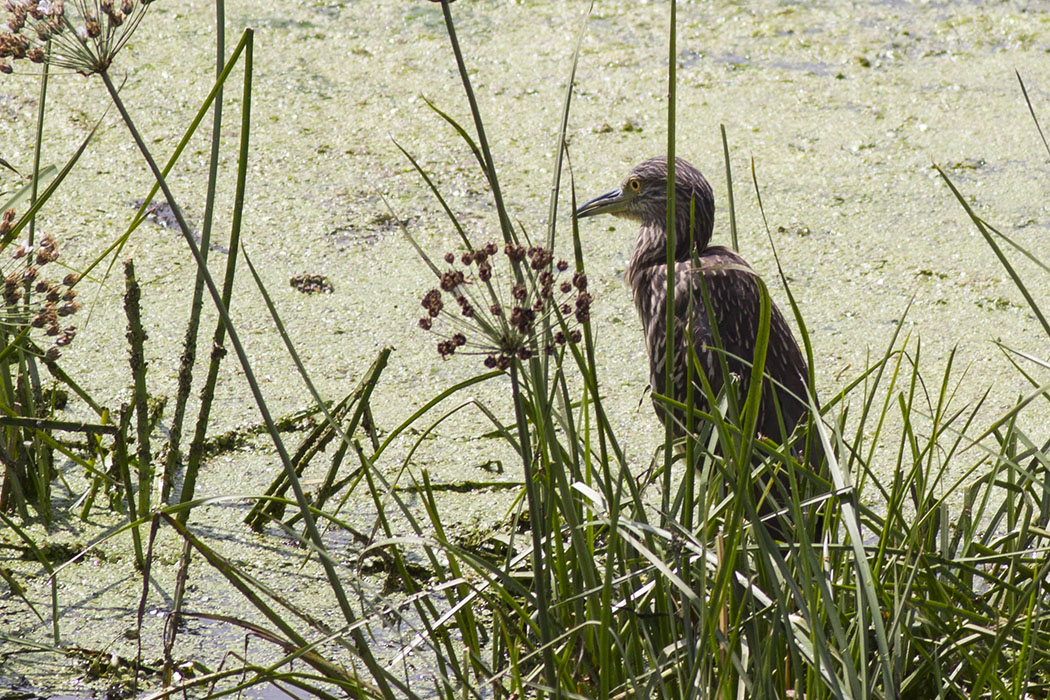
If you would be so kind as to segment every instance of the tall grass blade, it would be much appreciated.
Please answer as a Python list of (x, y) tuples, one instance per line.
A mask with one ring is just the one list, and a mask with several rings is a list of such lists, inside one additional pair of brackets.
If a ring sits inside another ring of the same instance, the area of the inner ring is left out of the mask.
[(731, 164), (726, 132), (725, 125), (721, 123), (720, 128), (722, 140), (726, 175), (730, 230), (731, 238), (731, 246), (733, 250), (739, 252), (739, 245), (736, 218), (735, 204)]
[(560, 190), (564, 156), (567, 146), (566, 136), (569, 116), (575, 82), (577, 68), (588, 19), (593, 11), (594, 1), (591, 0), (588, 5), (584, 20), (577, 35), (572, 57), (571, 67), (565, 89), (555, 152), (555, 161), (548, 216), (548, 229), (546, 247), (554, 251), (558, 199)]
[[(251, 112), (253, 81), (253, 54), (249, 47), (244, 54), (244, 70), (242, 91), (240, 137), (237, 167), (237, 176), (227, 257), (220, 302), (224, 310), (230, 308), (236, 271), (237, 256), (236, 252), (239, 248), (246, 189), (251, 127)], [(201, 391), (198, 415), (186, 462), (183, 486), (178, 501), (185, 503), (193, 500), (197, 478), (204, 448), (220, 363), (224, 353), (226, 326), (220, 315), (213, 335), (212, 352), (204, 385)], [(217, 80), (212, 99), (219, 99), (221, 87), (242, 50), (249, 46), (250, 35), (245, 34)], [(188, 521), (190, 508), (178, 513), (179, 521), (184, 524)], [(205, 112), (201, 110), (197, 116), (198, 123)], [(168, 167), (174, 164), (174, 156)]]
[(5, 211), (13, 208), (17, 208), (20, 203), (27, 199), (31, 199), (35, 201), (36, 197), (35, 193), (39, 185), (49, 181), (53, 178), (58, 171), (57, 167), (53, 165), (49, 165), (40, 169), (38, 175), (29, 182), (23, 186), (2, 204), (0, 204), (0, 211)]
[[(193, 369), (196, 362), (196, 347), (203, 301), (204, 278), (198, 270), (195, 281), (178, 374), (175, 406), (169, 430), (169, 438), (162, 480), (161, 501), (167, 503), (174, 480), (174, 473), (181, 458), (181, 440), (187, 402), (192, 386)], [(223, 91), (221, 85), (214, 101), (210, 156), (203, 222), (201, 228), (201, 251), (203, 259), (207, 261), (214, 215), (222, 126)], [(221, 77), (225, 60), (225, 21), (224, 0), (215, 0), (216, 18), (215, 23), (216, 81)]]
[(1050, 324), (1018, 274), (981, 220), (974, 212), (965, 198), (956, 187), (945, 172), (940, 166), (934, 165), (936, 169), (986, 241), (1025, 299), (1029, 307), (1040, 323), (1045, 333), (1050, 337)]
[[(290, 458), (271, 416), (240, 339), (224, 305), (218, 288), (208, 271), (193, 235), (161, 171), (136, 127), (108, 73), (100, 72), (101, 77), (113, 102), (143, 157), (164, 194), (199, 270), (203, 272), (206, 285), (236, 353), (258, 408), (290, 481), (311, 542), (320, 551), (324, 551), (323, 541), (310, 512), (306, 496), (290, 462)], [(372, 654), (362, 633), (355, 627), (352, 633), (358, 653), (369, 670), (380, 684), (383, 697), (387, 700), (393, 700), (394, 696), (390, 684), (383, 680), (382, 670)], [(357, 621), (333, 565), (323, 556), (321, 561), (331, 589), (348, 624), (352, 625)], [(247, 29), (246, 53), (250, 57), (252, 50), (252, 31)]]
[[(489, 183), (505, 243), (510, 243), (514, 241), (513, 226), (505, 207), (495, 168), (495, 164), (489, 146), (479, 108), (472, 87), (455, 30), (449, 2), (440, 2), (446, 29), (455, 58), (458, 70), (474, 123), (480, 149), (480, 161)], [(466, 138), (465, 131), (459, 131)]]
[(1036, 127), (1044, 147), (1050, 156), (1050, 144), (1047, 140), (1040, 125), (1024, 83), (1019, 72), (1015, 70), (1015, 74), (1018, 80), (1026, 103), (1028, 107), (1033, 121)]

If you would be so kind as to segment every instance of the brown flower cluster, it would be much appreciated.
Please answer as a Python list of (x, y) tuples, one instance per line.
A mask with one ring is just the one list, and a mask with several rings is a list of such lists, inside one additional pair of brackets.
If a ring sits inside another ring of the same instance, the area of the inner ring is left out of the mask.
[[(563, 260), (555, 261), (552, 251), (542, 247), (508, 244), (501, 249), (492, 242), (459, 256), (449, 252), (443, 257), (448, 269), (439, 274), (439, 287), (430, 290), (422, 297), (421, 304), (427, 313), (419, 321), (420, 328), (442, 336), (436, 347), (443, 360), (458, 352), (483, 355), (486, 368), (508, 369), (515, 358), (524, 361), (530, 359), (537, 348), (553, 354), (557, 346), (581, 341), (581, 332), (576, 328), (555, 332), (547, 341), (537, 336), (543, 322), (558, 314), (567, 323), (586, 323), (592, 298), (587, 291), (587, 281), (584, 273), (576, 273), (571, 281), (558, 282), (558, 276), (568, 270), (570, 264)], [(506, 259), (515, 282), (507, 289), (494, 272), (493, 264), (501, 252)], [(440, 319), (448, 330), (438, 330), (434, 323)]]
[[(3, 269), (3, 308), (0, 312), (0, 323), (9, 334), (19, 333), (27, 326), (41, 331), (53, 342), (46, 352), (47, 359), (56, 360), (60, 355), (59, 348), (67, 346), (73, 341), (76, 331), (74, 326), (65, 324), (67, 318), (79, 311), (80, 305), (76, 300), (77, 293), (74, 287), (78, 280), (77, 274), (68, 274), (58, 283), (44, 277), (43, 268), (59, 258), (57, 241), (49, 234), (45, 234), (34, 248), (24, 244), (15, 245), (10, 261)], [(13, 210), (8, 210), (0, 221), (0, 229), (9, 228), (14, 215)]]
[(7, 13), (7, 22), (0, 31), (0, 73), (13, 73), (12, 61), (27, 59), (34, 63), (48, 63), (54, 66), (72, 69), (85, 75), (105, 71), (135, 30), (146, 9), (155, 0), (3, 0), (3, 7)]

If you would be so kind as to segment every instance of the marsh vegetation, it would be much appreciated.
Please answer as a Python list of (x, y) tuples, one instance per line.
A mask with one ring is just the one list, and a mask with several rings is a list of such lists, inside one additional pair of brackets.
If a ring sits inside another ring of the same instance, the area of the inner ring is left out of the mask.
[[(979, 312), (998, 343), (997, 377), (983, 373), (971, 347), (955, 352), (930, 323), (940, 295), (885, 299), (820, 285), (800, 246), (833, 247), (834, 232), (809, 221), (774, 217), (762, 159), (737, 157), (736, 137), (752, 117), (711, 129), (719, 157), (705, 167), (725, 194), (721, 226), (757, 257), (770, 294), (787, 313), (816, 373), (803, 432), (822, 445), (826, 462), (818, 495), (779, 494), (777, 519), (795, 525), (787, 542), (772, 537), (752, 481), (767, 470), (794, 487), (814, 479), (801, 454), (753, 431), (760, 396), (702, 387), (683, 402), (657, 395), (683, 422), (667, 433), (637, 402), (647, 376), (634, 325), (607, 240), (589, 242), (572, 215), (588, 138), (633, 139), (632, 147), (683, 153), (682, 121), (695, 128), (677, 93), (711, 90), (710, 65), (733, 75), (753, 70), (755, 58), (705, 55), (686, 41), (704, 23), (674, 3), (640, 9), (632, 33), (609, 41), (612, 9), (567, 2), (557, 77), (545, 76), (542, 107), (483, 50), (504, 30), (496, 8), (480, 3), (383, 3), (418, 41), (442, 41), (441, 62), (409, 53), (403, 70), (431, 75), (442, 93), (416, 100), (414, 118), (435, 141), (392, 133), (397, 187), (368, 180), (374, 170), (325, 168), (324, 163), (374, 156), (380, 134), (339, 149), (320, 114), (281, 108), (281, 89), (321, 106), (342, 88), (311, 62), (347, 7), (340, 3), (301, 9), (305, 18), (226, 16), (226, 3), (8, 1), (1, 80), (31, 82), (35, 91), (16, 94), (26, 150), (5, 159), (2, 243), (6, 277), (0, 403), (4, 597), (0, 676), (12, 691), (164, 697), (288, 693), (298, 697), (475, 698), (1040, 698), (1050, 693), (1050, 432), (1047, 428), (1047, 258), (1026, 232), (1009, 232), (974, 194), (989, 158), (965, 152), (931, 170), (913, 204), (937, 197), (954, 209), (1001, 280), (957, 283), (956, 256), (908, 272), (920, 284), (977, 290), (956, 324)], [(619, 104), (589, 130), (571, 127), (580, 97), (594, 94), (577, 72), (588, 59), (617, 73), (643, 46), (664, 59), (645, 75), (663, 118), (639, 117)], [(256, 140), (276, 128), (311, 153), (311, 167), (285, 191), (278, 159), (266, 152), (255, 167)], [(149, 51), (191, 23), (195, 49), (207, 9), (214, 54), (167, 66)], [(538, 166), (502, 168), (501, 152), (542, 121), (552, 146)], [(1017, 81), (1029, 148), (1023, 168), (1045, 171), (1038, 119), (1048, 103)], [(828, 317), (829, 306), (869, 317), (846, 361), (827, 341), (850, 316)], [(350, 35), (342, 80), (353, 81), (383, 43)], [(850, 71), (877, 70), (920, 42), (903, 30), (901, 46), (850, 62)], [(1016, 347), (988, 322), (1008, 313), (1038, 342)], [(829, 183), (800, 178), (795, 186), (835, 210), (845, 201)], [(786, 67), (843, 85), (852, 77), (824, 62)], [(194, 89), (161, 95), (141, 87), (182, 71)], [(264, 59), (255, 28), (299, 42)], [(50, 167), (41, 155), (54, 130), (66, 137), (63, 160)], [(388, 87), (377, 77), (357, 107), (370, 116)], [(890, 254), (853, 273), (877, 288)], [(104, 219), (103, 246), (74, 229)], [(1045, 228), (1046, 208), (1031, 206), (1031, 226)], [(330, 261), (352, 247), (352, 273)], [(853, 153), (869, 159), (881, 146), (864, 140)], [(334, 107), (347, 129), (354, 102)], [(1027, 46), (1047, 38), (1035, 30), (1015, 40)], [(301, 194), (274, 201), (266, 188)], [(918, 130), (949, 129), (951, 116)], [(147, 112), (151, 137), (135, 118)]]

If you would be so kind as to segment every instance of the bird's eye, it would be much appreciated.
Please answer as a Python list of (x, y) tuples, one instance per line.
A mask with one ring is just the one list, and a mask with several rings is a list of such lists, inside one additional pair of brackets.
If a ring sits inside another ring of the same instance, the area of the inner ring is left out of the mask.
[(633, 178), (628, 181), (628, 187), (631, 191), (636, 192), (640, 191), (640, 181)]

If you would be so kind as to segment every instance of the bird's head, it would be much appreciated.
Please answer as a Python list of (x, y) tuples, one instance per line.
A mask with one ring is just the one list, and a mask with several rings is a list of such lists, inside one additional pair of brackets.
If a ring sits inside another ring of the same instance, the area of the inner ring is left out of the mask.
[[(631, 170), (620, 187), (587, 202), (577, 209), (576, 214), (580, 218), (603, 214), (609, 214), (640, 222), (642, 226), (637, 246), (662, 250), (666, 244), (667, 174), (667, 161), (665, 157), (656, 157), (645, 161)], [(675, 158), (675, 186), (676, 250), (678, 259), (687, 259), (691, 254), (689, 247), (691, 222), (695, 250), (700, 251), (709, 244), (713, 227), (714, 205), (711, 187), (699, 170), (683, 159)]]

